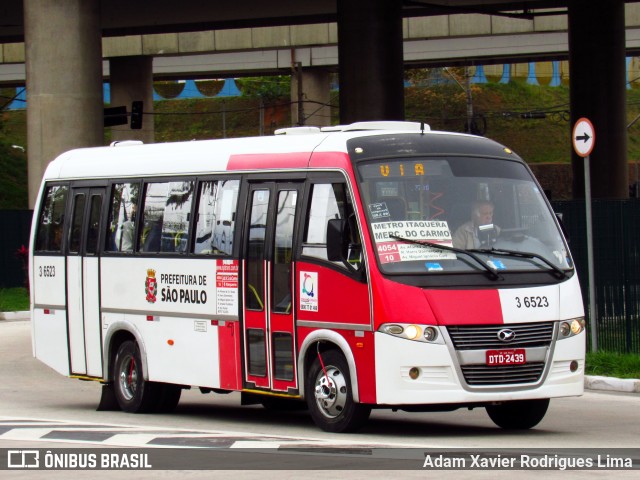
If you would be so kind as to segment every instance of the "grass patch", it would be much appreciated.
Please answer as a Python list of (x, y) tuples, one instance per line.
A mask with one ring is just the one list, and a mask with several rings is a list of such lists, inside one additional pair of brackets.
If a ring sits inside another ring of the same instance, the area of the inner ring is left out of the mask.
[(2, 176), (0, 176), (0, 209), (24, 209), (28, 208), (27, 201), (28, 194), (27, 185), (27, 162), (26, 155), (23, 151), (13, 148), (8, 144), (4, 143), (0, 137), (0, 164), (2, 167)]
[(29, 295), (27, 289), (19, 287), (17, 288), (10, 288), (0, 289), (0, 311), (4, 312), (23, 311), (29, 310)]
[(587, 353), (586, 358), (586, 375), (593, 375), (606, 376), (620, 378), (631, 378), (640, 379), (640, 355), (616, 353), (612, 352), (601, 351), (594, 353)]

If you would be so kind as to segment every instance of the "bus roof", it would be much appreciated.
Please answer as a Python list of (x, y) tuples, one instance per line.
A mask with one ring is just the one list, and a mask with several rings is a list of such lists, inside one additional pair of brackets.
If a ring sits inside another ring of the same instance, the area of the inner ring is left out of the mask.
[(427, 125), (411, 122), (360, 122), (356, 124), (322, 129), (306, 127), (279, 130), (276, 135), (256, 137), (148, 144), (144, 145), (139, 142), (114, 142), (113, 146), (75, 149), (62, 154), (49, 164), (43, 180), (90, 178), (113, 178), (146, 175), (177, 175), (261, 169), (278, 169), (307, 168), (313, 152), (331, 152), (347, 154), (347, 141), (354, 138), (390, 134), (422, 133), (426, 135), (440, 137), (447, 136), (450, 144), (451, 137), (466, 138), (462, 143), (484, 144), (481, 150), (503, 148), (498, 144), (485, 138), (447, 132), (432, 132)]

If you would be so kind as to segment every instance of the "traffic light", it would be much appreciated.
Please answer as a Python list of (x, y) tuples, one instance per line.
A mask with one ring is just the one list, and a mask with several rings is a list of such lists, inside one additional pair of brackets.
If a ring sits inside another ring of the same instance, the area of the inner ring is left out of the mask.
[(104, 127), (108, 127), (127, 124), (128, 123), (126, 106), (120, 106), (116, 107), (108, 107), (104, 108), (104, 113), (103, 117)]
[(143, 109), (143, 101), (133, 101), (132, 104), (131, 110), (130, 129), (142, 129)]

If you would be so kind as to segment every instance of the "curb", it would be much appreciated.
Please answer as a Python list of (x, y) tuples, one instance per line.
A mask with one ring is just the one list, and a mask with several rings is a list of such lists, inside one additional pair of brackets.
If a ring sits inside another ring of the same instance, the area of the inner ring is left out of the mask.
[(640, 393), (640, 379), (621, 379), (609, 377), (597, 376), (585, 376), (585, 389), (611, 391), (631, 393)]
[(17, 312), (0, 312), (0, 321), (5, 320), (30, 320), (30, 311), (21, 311)]

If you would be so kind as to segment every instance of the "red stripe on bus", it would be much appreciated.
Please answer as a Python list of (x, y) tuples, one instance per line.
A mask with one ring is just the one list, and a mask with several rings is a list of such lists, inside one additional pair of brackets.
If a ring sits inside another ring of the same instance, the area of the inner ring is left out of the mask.
[(503, 324), (504, 320), (498, 290), (428, 290), (424, 293), (440, 325)]
[(309, 162), (310, 152), (292, 152), (288, 153), (251, 154), (230, 155), (227, 170), (241, 170), (273, 168), (277, 169), (284, 168), (306, 168)]

